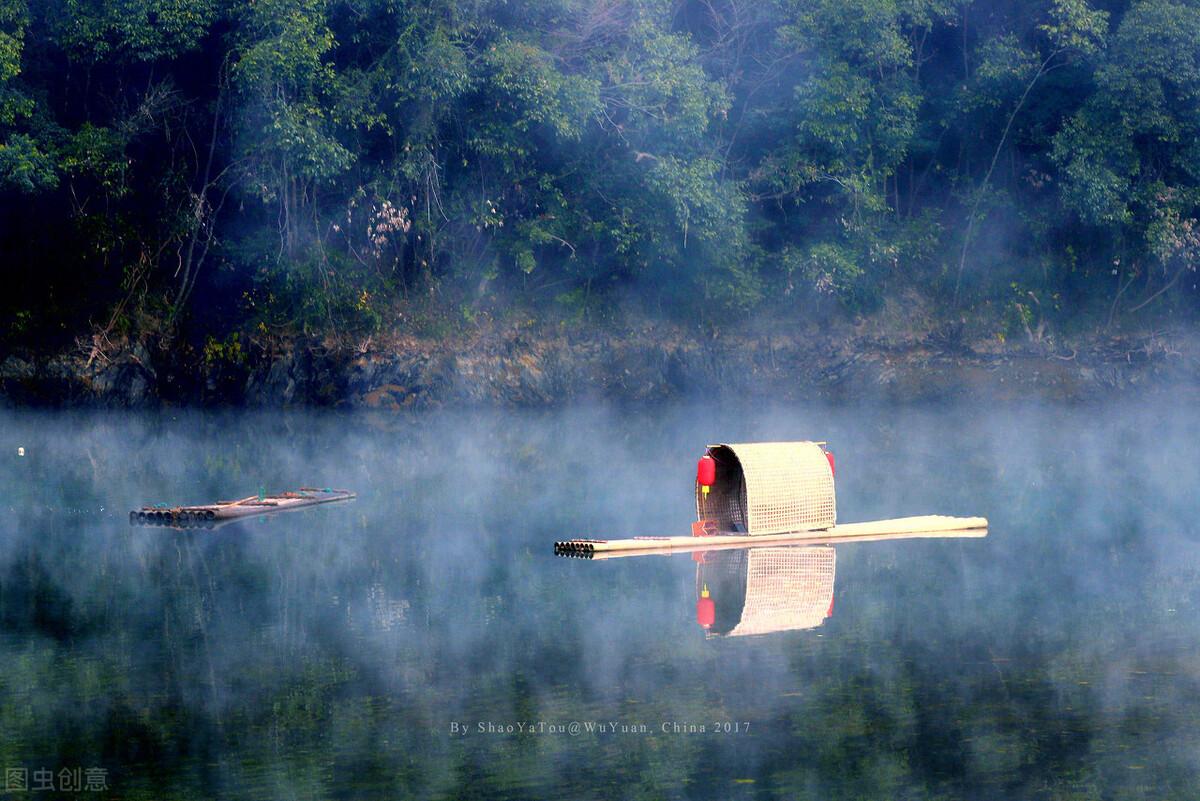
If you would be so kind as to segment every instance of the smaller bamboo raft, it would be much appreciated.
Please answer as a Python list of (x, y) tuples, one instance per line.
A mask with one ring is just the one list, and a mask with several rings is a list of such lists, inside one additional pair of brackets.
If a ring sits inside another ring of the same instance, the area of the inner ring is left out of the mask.
[(193, 506), (168, 507), (145, 507), (130, 512), (129, 519), (132, 525), (167, 526), (178, 528), (211, 528), (240, 518), (301, 509), (320, 504), (349, 500), (356, 497), (355, 493), (344, 490), (320, 489), (304, 487), (298, 490), (263, 496), (256, 495), (234, 501), (219, 501), (213, 504)]
[(832, 543), (914, 538), (983, 537), (987, 535), (988, 520), (982, 517), (957, 517), (929, 515), (876, 521), (835, 525), (825, 530), (753, 535), (730, 533), (718, 533), (706, 536), (679, 536), (639, 537), (618, 540), (578, 539), (555, 542), (554, 551), (557, 555), (590, 558), (603, 558), (620, 555), (633, 555), (755, 547), (770, 545)]

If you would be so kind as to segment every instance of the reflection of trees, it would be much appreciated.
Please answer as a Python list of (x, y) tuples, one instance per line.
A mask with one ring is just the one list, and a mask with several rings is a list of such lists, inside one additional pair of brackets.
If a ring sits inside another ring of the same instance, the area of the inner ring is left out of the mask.
[[(1037, 641), (1038, 652), (988, 653), (945, 607), (948, 597), (916, 571), (896, 571), (905, 546), (862, 547), (842, 561), (839, 592), (851, 606), (826, 637), (765, 637), (736, 642), (702, 641), (688, 618), (674, 628), (666, 618), (679, 607), (678, 585), (644, 578), (679, 576), (669, 560), (646, 562), (649, 573), (589, 564), (492, 559), (458, 575), (453, 593), (432, 584), (420, 566), (436, 561), (435, 541), (418, 537), (400, 549), (339, 516), (334, 527), (310, 533), (282, 526), (229, 528), (208, 536), (103, 525), (58, 533), (34, 520), (0, 567), (0, 609), (6, 633), (0, 644), (0, 757), (8, 764), (93, 764), (111, 767), (113, 782), (128, 795), (204, 798), (242, 793), (325, 798), (356, 792), (403, 797), (493, 797), (524, 787), (588, 798), (616, 782), (638, 786), (635, 797), (684, 797), (673, 789), (745, 774), (768, 796), (794, 797), (805, 788), (823, 798), (897, 797), (912, 792), (948, 796), (966, 785), (1002, 788), (1017, 774), (1051, 787), (1074, 763), (1089, 782), (1112, 782), (1089, 755), (1094, 748), (1129, 748), (1119, 728), (1102, 725), (1088, 681), (1095, 663), (1056, 659), (1071, 640)], [(458, 716), (465, 720), (696, 720), (749, 718), (757, 728), (753, 739), (660, 738), (449, 738), (444, 728)], [(699, 568), (718, 602), (742, 592), (741, 613), (720, 625), (738, 627), (758, 580), (744, 552), (716, 552)], [(781, 605), (793, 624), (828, 610), (824, 589)], [(1130, 698), (1131, 724), (1152, 732), (1180, 719)], [(585, 682), (586, 666), (606, 649), (620, 652), (609, 685)], [(764, 549), (804, 553), (793, 574), (813, 576), (815, 566), (834, 567), (829, 548)], [(1134, 747), (1129, 758), (1186, 777), (1168, 755)], [(967, 619), (1000, 628), (1003, 610), (974, 609)], [(561, 598), (561, 604), (522, 615), (521, 604), (531, 598)], [(576, 627), (613, 616), (609, 631), (596, 639)], [(602, 580), (582, 580), (576, 566), (610, 571)], [(656, 626), (639, 626), (638, 611), (654, 610)], [(992, 639), (1016, 648), (1024, 641), (1014, 626), (1012, 637)], [(339, 557), (332, 543), (353, 547), (353, 558)]]
[[(1183, 798), (1199, 783), (1194, 763), (1196, 626), (1181, 622), (1200, 583), (1191, 550), (1162, 568), (1146, 550), (1153, 537), (1134, 520), (1109, 547), (1098, 548), (1090, 532), (1062, 541), (1016, 531), (987, 541), (987, 559), (973, 556), (980, 543), (888, 543), (838, 547), (838, 614), (813, 633), (728, 640), (699, 637), (688, 603), (694, 565), (683, 556), (584, 564), (543, 554), (576, 502), (595, 515), (608, 491), (587, 495), (576, 481), (542, 519), (529, 508), (497, 505), (501, 522), (469, 528), (472, 511), (446, 523), (444, 483), (455, 500), (489, 475), (453, 484), (462, 454), (420, 469), (380, 456), (382, 483), (406, 469), (403, 491), (338, 510), (225, 528), (210, 534), (180, 533), (47, 512), (58, 496), (95, 509), (112, 493), (102, 482), (121, 465), (74, 461), (66, 445), (54, 464), (32, 461), (36, 482), (10, 481), (21, 505), (0, 546), (0, 764), (109, 766), (115, 791), (130, 798), (560, 797), (729, 798), (740, 792), (763, 798)], [(446, 728), (454, 720), (752, 720), (751, 738), (449, 738)], [(583, 470), (563, 470), (547, 434), (512, 474), (497, 481), (494, 498), (514, 498)], [(272, 460), (245, 452), (198, 471), (197, 487), (226, 470), (246, 482)], [(152, 484), (167, 468), (150, 458), (123, 490)], [(119, 450), (84, 443), (97, 460), (115, 460)], [(1052, 482), (1074, 502), (1066, 468)], [(1066, 512), (1057, 506), (1046, 515), (1060, 531)], [(526, 435), (497, 436), (502, 451)]]

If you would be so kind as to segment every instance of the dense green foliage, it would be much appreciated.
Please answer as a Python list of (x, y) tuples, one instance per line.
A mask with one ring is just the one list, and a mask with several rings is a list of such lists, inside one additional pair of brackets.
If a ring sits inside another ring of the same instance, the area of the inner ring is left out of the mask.
[(805, 315), (836, 307), (868, 312), (884, 298), (915, 290), (952, 309), (988, 307), (1032, 330), (1085, 308), (1109, 323), (1143, 309), (1194, 312), (1200, 241), (1200, 6), (1184, 0), (1110, 1), (1102, 7), (1075, 0), (302, 0), (0, 0), (0, 236), (5, 284), (1, 341), (22, 345), (158, 328), (207, 335), (369, 332), (418, 326), (423, 315), (471, 319), (517, 308), (555, 316), (579, 316), (628, 305), (679, 319), (714, 320), (748, 314)]

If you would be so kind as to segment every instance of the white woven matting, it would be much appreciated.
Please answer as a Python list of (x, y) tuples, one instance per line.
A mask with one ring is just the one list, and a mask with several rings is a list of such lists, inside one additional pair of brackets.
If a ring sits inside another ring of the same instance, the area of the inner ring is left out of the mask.
[(825, 529), (836, 525), (836, 503), (833, 474), (822, 447), (813, 442), (727, 444), (710, 446), (710, 451), (717, 463), (716, 481), (706, 500), (697, 485), (696, 498), (698, 519), (715, 519), (724, 531), (740, 531), (749, 534), (774, 534)]

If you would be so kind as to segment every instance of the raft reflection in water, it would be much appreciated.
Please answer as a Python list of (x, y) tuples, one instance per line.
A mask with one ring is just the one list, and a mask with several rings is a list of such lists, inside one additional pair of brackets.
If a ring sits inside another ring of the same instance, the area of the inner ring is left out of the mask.
[[(707, 637), (752, 635), (816, 628), (833, 614), (836, 556), (833, 542), (841, 544), (917, 539), (977, 539), (989, 536), (985, 518), (954, 518), (927, 516), (838, 526), (828, 530), (753, 537), (710, 533), (702, 520), (693, 525), (693, 537), (646, 537), (623, 540), (567, 540), (554, 543), (556, 555), (591, 560), (644, 557), (689, 552), (696, 563), (696, 616)], [(772, 544), (782, 539), (789, 544)]]
[(833, 613), (836, 554), (833, 546), (783, 546), (697, 553), (696, 585), (697, 601), (697, 621), (709, 636), (743, 636), (819, 627)]

